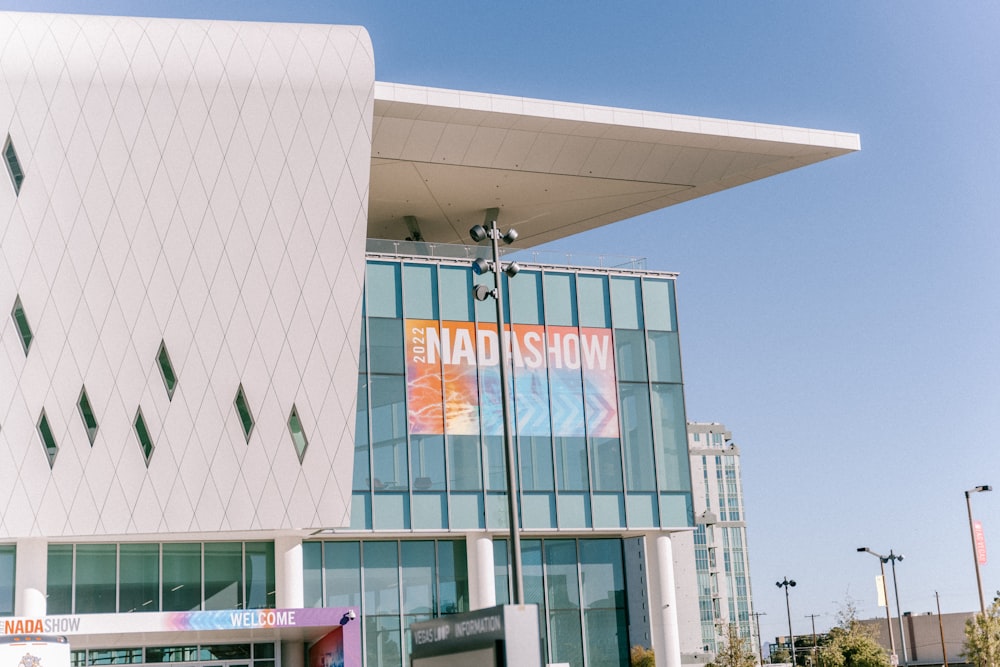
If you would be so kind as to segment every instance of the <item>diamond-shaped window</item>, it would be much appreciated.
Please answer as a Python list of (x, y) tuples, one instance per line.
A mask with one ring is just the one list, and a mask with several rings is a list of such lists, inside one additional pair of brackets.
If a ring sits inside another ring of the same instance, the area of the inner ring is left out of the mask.
[(37, 429), (42, 443), (51, 469), (59, 449), (51, 429), (44, 407), (37, 423)]
[(24, 179), (24, 173), (22, 169), (12, 142), (10, 136), (8, 135), (4, 144), (3, 151), (4, 160), (10, 177), (14, 186), (15, 192), (18, 195)]
[(294, 403), (288, 421), (288, 426), (292, 439), (294, 445), (301, 463), (304, 457), (305, 452), (308, 446), (308, 441), (305, 434)]
[(240, 384), (234, 402), (247, 443), (249, 443), (250, 436), (253, 430), (255, 422), (248, 403), (246, 397), (242, 384)]
[(177, 384), (177, 379), (165, 345), (165, 341), (161, 340), (161, 344), (157, 354), (157, 362), (168, 396), (168, 400), (172, 400), (172, 397)]
[(98, 425), (89, 400), (85, 387), (82, 387), (77, 405), (91, 445), (92, 447), (98, 430)]
[(11, 314), (17, 328), (22, 346), (26, 356), (27, 356), (31, 343), (34, 338), (19, 296), (17, 295)]
[(151, 437), (140, 406), (137, 410), (133, 425), (141, 449), (143, 453), (147, 468), (148, 467), (154, 447)]

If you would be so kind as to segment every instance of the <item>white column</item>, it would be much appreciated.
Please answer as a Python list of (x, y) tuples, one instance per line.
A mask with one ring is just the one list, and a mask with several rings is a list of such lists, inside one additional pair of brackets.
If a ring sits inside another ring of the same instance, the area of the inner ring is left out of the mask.
[(656, 533), (647, 536), (647, 548), (651, 567), (655, 564), (655, 579), (652, 579), (650, 589), (652, 610), (659, 613), (651, 614), (652, 633), (657, 667), (681, 667), (681, 658), (676, 591), (676, 584), (673, 561), (673, 549), (669, 533)]
[(16, 541), (15, 564), (15, 603), (14, 612), (16, 616), (42, 617), (46, 615), (47, 565), (47, 540), (43, 538), (24, 538)]
[(276, 608), (302, 608), (304, 604), (304, 583), (302, 539), (298, 536), (281, 536), (274, 539), (275, 558)]
[[(275, 561), (276, 607), (281, 609), (294, 608), (302, 608), (304, 604), (303, 555), (301, 536), (277, 536), (274, 541)], [(306, 667), (305, 650), (303, 641), (280, 641), (281, 667)]]
[(488, 534), (480, 533), (471, 533), (466, 536), (470, 597), (470, 606), (472, 610), (488, 608), (496, 605), (496, 592), (494, 570), (494, 561), (493, 540)]

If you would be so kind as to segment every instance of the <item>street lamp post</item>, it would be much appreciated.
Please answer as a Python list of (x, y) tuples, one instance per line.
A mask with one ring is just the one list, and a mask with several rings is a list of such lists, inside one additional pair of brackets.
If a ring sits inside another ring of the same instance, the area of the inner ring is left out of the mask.
[(796, 665), (796, 660), (794, 636), (792, 630), (789, 595), (789, 588), (796, 586), (796, 582), (785, 577), (784, 577), (782, 581), (776, 582), (777, 587), (785, 589), (786, 603), (786, 609), (788, 621), (789, 639), (791, 650), (792, 663), (793, 667)]
[(904, 631), (900, 602), (899, 601), (897, 576), (895, 569), (895, 565), (897, 561), (902, 561), (904, 557), (902, 554), (895, 554), (891, 548), (890, 553), (885, 557), (883, 562), (887, 561), (891, 562), (891, 566), (894, 586), (894, 592), (897, 609), (897, 620), (902, 651), (902, 658), (904, 666), (908, 664), (908, 658), (906, 642), (906, 635)]
[(866, 547), (860, 547), (856, 551), (871, 554), (879, 559), (882, 582), (883, 599), (885, 599), (886, 607), (887, 626), (889, 635), (891, 655), (891, 664), (894, 666), (898, 664), (898, 657), (896, 651), (895, 641), (892, 629), (891, 620), (891, 612), (885, 578), (884, 564), (888, 558), (873, 551)]
[(759, 619), (761, 615), (766, 615), (766, 612), (753, 612), (756, 624), (756, 630), (758, 642), (758, 655), (760, 662), (761, 667), (764, 663), (763, 659), (762, 646), (762, 642), (760, 632), (760, 626)]
[(490, 208), (486, 212), (485, 226), (474, 225), (469, 232), (472, 239), (477, 243), (490, 238), (492, 249), (492, 263), (479, 257), (473, 263), (473, 270), (478, 275), (492, 271), (494, 278), (494, 286), (492, 290), (481, 284), (473, 286), (473, 295), (479, 302), (491, 297), (495, 300), (499, 351), (500, 378), (504, 444), (507, 473), (507, 490), (509, 531), (511, 546), (511, 567), (513, 582), (513, 603), (519, 605), (524, 603), (524, 596), (516, 476), (516, 460), (513, 444), (507, 376), (509, 364), (509, 357), (503, 312), (503, 289), (501, 272), (512, 278), (521, 268), (514, 261), (503, 267), (500, 260), (499, 241), (509, 245), (519, 237), (515, 229), (511, 229), (502, 235), (497, 225), (498, 208)]
[(973, 553), (981, 613), (985, 615), (985, 605), (982, 587), (979, 558), (976, 543), (976, 537), (974, 529), (971, 508), (970, 494), (978, 492), (987, 492), (992, 490), (991, 485), (980, 485), (964, 492), (967, 506), (969, 524)]

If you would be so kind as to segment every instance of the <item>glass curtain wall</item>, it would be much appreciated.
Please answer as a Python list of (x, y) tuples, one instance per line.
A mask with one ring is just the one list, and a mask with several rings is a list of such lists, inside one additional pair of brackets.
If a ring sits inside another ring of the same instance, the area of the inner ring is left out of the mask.
[[(195, 542), (188, 543), (50, 544), (48, 550), (47, 613), (52, 614), (181, 611), (273, 608), (275, 604), (275, 575), (273, 542)], [(3, 565), (3, 552), (0, 546), (0, 573)], [(0, 595), (3, 591), (3, 580), (0, 574)]]
[[(628, 664), (628, 626), (622, 540), (615, 538), (601, 539), (526, 539), (522, 541), (523, 574), (526, 602), (539, 605), (541, 651), (549, 663), (567, 662), (573, 667), (617, 667)], [(510, 602), (510, 580), (507, 541), (494, 540), (496, 587), (498, 604)]]
[(0, 616), (12, 616), (14, 612), (15, 590), (15, 563), (16, 545), (0, 545)]
[(408, 629), (411, 623), (469, 610), (469, 585), (465, 540), (416, 540), (394, 541), (372, 540), (368, 541), (344, 541), (304, 542), (303, 547), (305, 604), (309, 607), (353, 607), (359, 609), (359, 618), (365, 619), (362, 626), (366, 667), (398, 667), (409, 662), (410, 635)]
[[(508, 327), (505, 337), (511, 353), (510, 385), (518, 464), (521, 524), (526, 529), (644, 528), (690, 526), (693, 520), (673, 277), (669, 274), (529, 268), (506, 280)], [(508, 526), (498, 366), (499, 349), (493, 305), (472, 300), (471, 287), (492, 278), (474, 275), (469, 265), (371, 258), (368, 262), (359, 373), (352, 528), (361, 530), (462, 529), (504, 529)]]

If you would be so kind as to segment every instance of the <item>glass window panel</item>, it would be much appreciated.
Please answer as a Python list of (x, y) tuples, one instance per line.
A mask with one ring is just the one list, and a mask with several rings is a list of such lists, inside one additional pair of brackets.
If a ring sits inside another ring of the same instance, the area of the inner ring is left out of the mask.
[(622, 437), (625, 456), (626, 487), (630, 491), (655, 491), (655, 483), (651, 418), (648, 386), (643, 384), (620, 383), (620, 413), (623, 428)]
[(576, 540), (548, 540), (544, 542), (546, 573), (546, 584), (548, 592), (548, 603), (550, 609), (578, 609), (580, 604), (578, 587)]
[(619, 439), (615, 438), (589, 438), (594, 487), (595, 491), (619, 491), (623, 490), (621, 447)]
[(404, 373), (404, 352), (402, 320), (370, 318), (368, 322), (371, 373), (400, 374)]
[(372, 430), (371, 435), (374, 472), (373, 486), (375, 491), (408, 489), (406, 428), (407, 424), (404, 377), (400, 376), (383, 376), (371, 375), (370, 379), (372, 410)]
[(554, 486), (554, 480), (551, 437), (546, 436), (518, 437), (520, 448), (520, 471), (521, 475), (520, 484), (522, 490), (552, 490)]
[(54, 467), (54, 461), (58, 453), (58, 446), (56, 442), (48, 419), (45, 411), (43, 407), (37, 424), (37, 428), (50, 468)]
[(115, 544), (81, 544), (76, 546), (75, 593), (75, 613), (114, 613), (116, 609), (117, 549)]
[(611, 317), (608, 280), (607, 276), (579, 274), (576, 281), (579, 310), (579, 323), (581, 327), (611, 328)]
[(546, 625), (547, 612), (544, 596), (544, 580), (542, 562), (542, 544), (540, 540), (522, 540), (522, 579), (524, 590), (524, 604), (538, 604), (540, 649), (540, 655), (547, 656), (547, 640)]
[(612, 321), (615, 329), (643, 329), (643, 322), (640, 283), (639, 278), (623, 277), (611, 277), (611, 293)]
[(554, 439), (557, 477), (557, 486), (558, 490), (579, 491), (584, 491), (589, 489), (586, 440), (582, 437), (570, 437), (562, 438), (558, 437)]
[(567, 663), (571, 665), (583, 665), (583, 656), (581, 622), (579, 610), (570, 611), (549, 611), (549, 621), (551, 636), (551, 649), (550, 660), (554, 663)]
[(234, 403), (247, 444), (248, 443), (255, 424), (242, 384), (240, 384), (234, 400)]
[(588, 665), (594, 667), (613, 667), (628, 664), (628, 630), (625, 609), (589, 609), (584, 612), (584, 641), (586, 648)]
[(218, 644), (214, 645), (201, 645), (199, 659), (206, 661), (226, 661), (241, 660), (248, 661), (251, 657), (251, 648), (249, 644)]
[(15, 588), (15, 559), (16, 549), (15, 545), (0, 545), (0, 616), (8, 616), (13, 615), (14, 610)]
[(275, 607), (275, 567), (274, 546), (273, 542), (246, 542), (245, 547), (245, 570), (246, 608), (253, 609), (267, 609)]
[(653, 431), (658, 453), (657, 462), (658, 479), (661, 491), (691, 491), (690, 463), (687, 446), (685, 418), (682, 387), (675, 384), (653, 384), (652, 398)]
[(368, 530), (372, 529), (372, 502), (370, 493), (352, 493), (351, 518), (350, 525), (352, 529), (359, 530)]
[(18, 158), (10, 136), (8, 134), (3, 149), (4, 160), (10, 177), (15, 190), (15, 195), (19, 194), (24, 178), (24, 173)]
[(292, 442), (298, 457), (300, 464), (303, 461), (305, 453), (308, 447), (308, 440), (296, 406), (293, 404), (287, 423)]
[(404, 300), (404, 307), (405, 317), (419, 319), (438, 319), (438, 293), (435, 267), (431, 265), (415, 264), (405, 264), (403, 270)]
[(503, 436), (484, 436), (483, 440), (486, 452), (487, 467), (486, 472), (487, 489), (493, 491), (506, 491), (506, 461)]
[(556, 496), (557, 506), (558, 527), (564, 529), (589, 528), (593, 526), (590, 507), (590, 494), (583, 492), (561, 492)]
[(160, 549), (159, 544), (147, 544), (125, 543), (119, 546), (120, 573), (119, 578), (119, 611), (124, 612), (156, 612), (160, 610), (160, 575), (159, 571)]
[(368, 400), (368, 374), (359, 374), (358, 379), (356, 418), (356, 430), (354, 452), (353, 483), (353, 490), (370, 491), (372, 483), (370, 470), (369, 449)]
[(400, 545), (402, 566), (401, 579), (403, 583), (402, 602), (404, 614), (433, 614), (436, 608), (435, 581), (435, 550), (433, 541), (402, 541)]
[(527, 529), (544, 529), (557, 527), (555, 494), (551, 492), (526, 492), (521, 495), (520, 515), (522, 528)]
[(444, 436), (436, 435), (430, 436), (413, 436), (411, 440), (410, 453), (413, 487), (416, 491), (445, 490)]
[(98, 424), (95, 416), (88, 396), (85, 387), (81, 387), (81, 392), (78, 399), (77, 406), (91, 445), (93, 445), (98, 429)]
[(587, 609), (602, 608), (620, 608), (625, 606), (624, 568), (621, 539), (586, 539), (579, 542), (583, 605)]
[(398, 318), (402, 317), (400, 280), (400, 265), (395, 263), (368, 262), (365, 283), (365, 289), (367, 297), (366, 309), (369, 317), (379, 317)]
[(159, 663), (166, 662), (189, 662), (198, 660), (200, 656), (200, 652), (195, 644), (190, 646), (150, 647), (146, 647), (146, 661)]
[(370, 667), (400, 667), (402, 659), (400, 624), (399, 618), (395, 616), (389, 617), (381, 616), (371, 617), (365, 615), (365, 635), (366, 653), (365, 666)]
[(142, 412), (141, 407), (138, 407), (133, 424), (137, 439), (147, 467), (147, 469), (154, 449), (154, 446)]
[(494, 573), (496, 596), (496, 600), (497, 604), (508, 604), (511, 598), (510, 589), (510, 578), (508, 552), (506, 540), (498, 539), (493, 540), (494, 564)]
[(16, 296), (11, 315), (17, 328), (23, 351), (27, 357), (33, 337), (33, 334), (19, 296)]
[(481, 490), (483, 484), (482, 479), (480, 442), (478, 436), (449, 435), (447, 439), (448, 443), (448, 460), (450, 480), (450, 489), (455, 490)]
[(373, 513), (374, 529), (379, 530), (409, 530), (411, 526), (410, 497), (408, 493), (396, 491), (387, 491), (373, 493)]
[(104, 665), (139, 664), (143, 662), (143, 648), (124, 648), (122, 649), (114, 649), (92, 650), (89, 653), (89, 660), (88, 664), (93, 666)]
[(522, 271), (513, 278), (508, 280), (508, 296), (511, 312), (511, 322), (521, 324), (543, 324), (541, 274), (536, 271)]
[(161, 375), (163, 381), (168, 395), (168, 399), (172, 399), (177, 383), (177, 378), (166, 347), (165, 346), (165, 341), (161, 339), (161, 343), (157, 355), (157, 360)]
[(614, 333), (618, 381), (647, 381), (647, 365), (645, 345), (645, 335), (642, 331), (632, 330), (616, 329)]
[(411, 529), (448, 529), (447, 501), (445, 492), (427, 491), (414, 491), (410, 498), (411, 512)]
[(674, 332), (667, 332), (649, 331), (648, 336), (649, 370), (650, 380), (657, 382), (681, 383), (681, 365), (678, 335)]
[[(496, 304), (494, 298), (490, 297), (482, 301), (478, 301), (474, 300), (475, 306), (475, 319), (479, 322), (496, 322)], [(492, 290), (495, 284), (494, 276), (492, 273), (488, 273), (477, 275), (473, 273), (472, 278), (473, 285), (484, 285)], [(506, 304), (505, 305), (505, 321), (509, 322), (507, 315)]]
[(463, 493), (453, 491), (448, 496), (448, 507), (450, 515), (450, 528), (457, 530), (470, 529), (474, 530), (485, 528), (485, 519), (484, 498), (482, 492)]
[(467, 321), (473, 321), (473, 310), (471, 292), (471, 268), (442, 266), (438, 270), (438, 275), (440, 290), (440, 315), (442, 320)]
[(596, 493), (591, 495), (591, 503), (594, 528), (617, 528), (626, 526), (624, 493)]
[(398, 543), (394, 541), (372, 541), (363, 543), (364, 601), (364, 617), (385, 614), (398, 614), (400, 610), (398, 571)]
[(350, 607), (359, 608), (361, 603), (361, 578), (360, 543), (355, 541), (348, 542), (327, 542), (323, 543), (326, 594), (324, 607)]
[(275, 655), (275, 644), (271, 642), (264, 643), (258, 643), (253, 645), (253, 656), (255, 660), (264, 659), (274, 659)]
[(47, 563), (46, 613), (50, 615), (59, 615), (73, 613), (72, 604), (73, 545), (55, 544), (50, 544), (48, 548)]
[(201, 544), (195, 543), (164, 543), (162, 547), (162, 570), (163, 584), (162, 595), (164, 611), (196, 611), (201, 609), (201, 581), (202, 577)]
[(467, 554), (465, 541), (441, 541), (437, 543), (438, 549), (438, 573), (440, 589), (439, 594), (439, 613), (444, 614), (456, 613), (469, 611), (469, 582), (467, 566)]
[(642, 281), (643, 303), (643, 310), (646, 328), (650, 330), (669, 331), (676, 331), (676, 325), (673, 292), (673, 281), (661, 280), (647, 278)]
[(303, 552), (303, 576), (304, 608), (314, 608), (323, 606), (323, 577), (322, 556), (323, 542), (303, 542), (302, 548)]
[(556, 273), (545, 273), (543, 277), (545, 313), (545, 324), (554, 325), (577, 326), (577, 305), (575, 281), (572, 274)]

